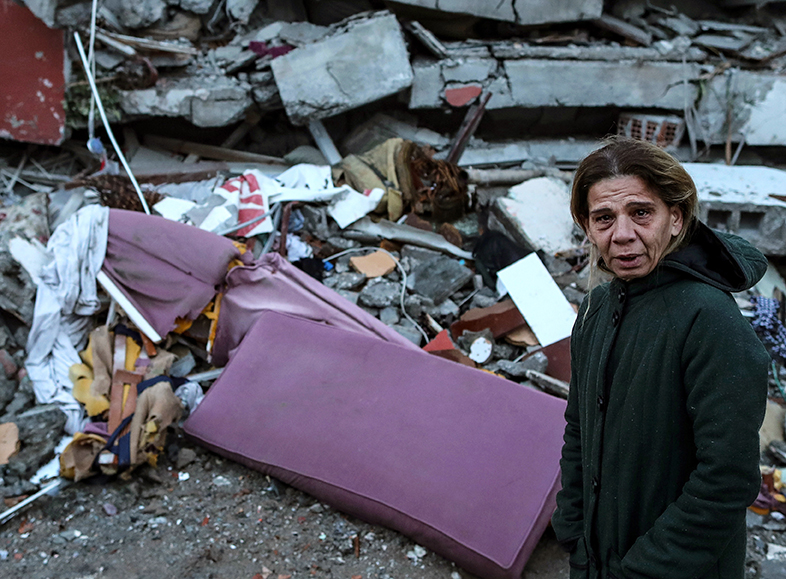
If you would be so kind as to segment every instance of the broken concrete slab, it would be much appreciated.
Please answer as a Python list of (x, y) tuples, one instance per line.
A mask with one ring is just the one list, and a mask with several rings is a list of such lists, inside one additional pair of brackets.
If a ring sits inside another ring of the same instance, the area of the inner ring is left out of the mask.
[(177, 79), (170, 78), (162, 79), (152, 88), (137, 90), (119, 91), (119, 104), (125, 114), (131, 116), (156, 116), (181, 117), (200, 127), (213, 127), (224, 126), (241, 120), (252, 103), (251, 94), (251, 85), (234, 77), (216, 76), (203, 77), (194, 76)]
[(497, 220), (504, 228), (503, 232), (516, 242), (529, 251), (543, 251), (551, 255), (563, 250), (573, 247), (576, 243), (573, 238), (574, 225), (570, 212), (570, 189), (564, 181), (550, 177), (539, 177), (524, 182), (510, 189), (507, 196), (496, 199), (491, 208)]
[(603, 0), (570, 0), (556, 3), (545, 0), (506, 0), (502, 2), (478, 2), (474, 0), (396, 0), (400, 3), (449, 13), (464, 14), (525, 25), (576, 21), (594, 19), (601, 16), (603, 8)]
[(535, 352), (534, 354), (518, 362), (507, 360), (499, 360), (494, 363), (492, 368), (487, 368), (493, 371), (501, 371), (516, 378), (527, 378), (527, 371), (535, 371), (544, 374), (548, 367), (548, 359), (544, 353), (540, 352)]
[(258, 3), (258, 0), (226, 0), (226, 11), (231, 17), (243, 23), (247, 23), (250, 16)]
[(31, 275), (11, 254), (9, 244), (13, 238), (18, 237), (27, 240), (34, 240), (45, 244), (49, 236), (47, 205), (48, 198), (44, 192), (25, 197), (20, 204), (2, 209), (6, 216), (0, 223), (0, 308), (28, 326), (32, 324), (36, 287)]
[(25, 478), (29, 478), (39, 467), (54, 456), (54, 450), (63, 435), (63, 430), (66, 420), (66, 416), (55, 404), (40, 405), (17, 416), (14, 421), (19, 429), (20, 451), (10, 459), (8, 467), (13, 469)]
[(732, 141), (738, 142), (742, 139), (749, 145), (759, 146), (786, 145), (786, 80), (782, 75), (748, 70), (731, 69), (712, 78), (708, 83), (698, 107), (698, 120), (699, 126), (695, 132), (696, 138), (710, 144), (724, 144), (731, 134)]
[(417, 293), (432, 299), (435, 305), (439, 305), (455, 292), (460, 289), (473, 278), (473, 272), (456, 260), (445, 256), (441, 256), (420, 264), (413, 269), (408, 280), (408, 285)]
[(120, 24), (125, 28), (136, 29), (147, 27), (161, 19), (167, 6), (166, 0), (146, 0), (143, 2), (128, 2), (124, 0), (107, 0), (104, 5), (117, 17)]
[[(402, 30), (394, 15), (387, 12), (379, 12), (370, 17), (350, 19), (337, 26), (334, 33), (315, 43), (301, 47), (273, 60), (271, 66), (287, 115), (295, 125), (304, 125), (310, 120), (326, 118), (399, 92), (412, 84), (412, 72)], [(358, 54), (364, 55), (362, 61), (357, 58)]]
[(377, 283), (370, 283), (366, 285), (360, 293), (358, 301), (365, 306), (375, 308), (381, 308), (393, 306), (399, 302), (401, 293), (401, 284), (388, 281), (380, 281)]
[(360, 287), (366, 281), (366, 277), (363, 273), (349, 272), (344, 273), (340, 273), (326, 277), (323, 281), (324, 285), (337, 291), (346, 290), (354, 290)]
[(746, 239), (767, 255), (786, 255), (786, 171), (762, 166), (728, 166), (720, 164), (685, 163), (684, 166), (695, 182), (700, 200), (700, 218), (711, 227), (734, 233)]

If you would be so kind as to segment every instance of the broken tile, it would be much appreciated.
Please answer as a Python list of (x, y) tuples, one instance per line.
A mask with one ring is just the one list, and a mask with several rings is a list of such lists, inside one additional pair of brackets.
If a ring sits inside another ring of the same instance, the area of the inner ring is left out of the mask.
[(471, 85), (457, 88), (449, 88), (445, 89), (445, 99), (451, 106), (458, 107), (464, 106), (470, 103), (482, 93), (482, 87), (478, 85)]
[(359, 273), (365, 275), (368, 279), (385, 276), (396, 269), (396, 262), (387, 252), (381, 251), (376, 252), (363, 256), (355, 256), (350, 259), (350, 266)]

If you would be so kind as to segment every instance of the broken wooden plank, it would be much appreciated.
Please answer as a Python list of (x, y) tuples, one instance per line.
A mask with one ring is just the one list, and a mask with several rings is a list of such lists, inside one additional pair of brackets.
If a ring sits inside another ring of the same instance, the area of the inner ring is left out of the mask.
[(559, 178), (568, 183), (572, 181), (572, 173), (561, 171), (555, 167), (543, 167), (545, 168), (527, 169), (479, 169), (469, 168), (466, 170), (468, 175), (468, 183), (484, 186), (506, 186), (515, 185), (534, 178), (545, 176), (550, 176)]
[(276, 164), (285, 166), (289, 165), (284, 159), (270, 156), (209, 145), (153, 135), (144, 136), (144, 141), (147, 146), (156, 147), (181, 154), (195, 154), (207, 158), (232, 162), (251, 162), (265, 164)]
[(105, 30), (96, 31), (96, 36), (104, 42), (108, 40), (139, 50), (159, 52), (164, 52), (194, 56), (201, 52), (192, 46), (185, 45), (181, 43), (177, 43), (164, 41), (158, 41), (146, 38), (141, 38), (112, 32)]
[(722, 22), (711, 20), (699, 20), (698, 23), (703, 31), (709, 31), (741, 32), (755, 34), (765, 34), (770, 31), (766, 28), (756, 26)]
[(603, 15), (592, 22), (599, 27), (619, 35), (644, 46), (649, 46), (652, 42), (652, 35), (649, 33), (620, 19), (607, 15)]
[(703, 34), (692, 39), (693, 43), (707, 48), (737, 52), (741, 51), (753, 41), (753, 36), (748, 35), (730, 36), (715, 34)]
[(417, 21), (411, 21), (404, 26), (410, 32), (436, 57), (440, 59), (448, 58), (447, 48), (438, 40), (434, 34)]
[(534, 370), (526, 370), (526, 377), (544, 391), (548, 393), (562, 398), (567, 399), (569, 390), (569, 384), (563, 381)]
[(323, 124), (320, 120), (313, 120), (308, 123), (308, 127), (320, 151), (330, 165), (334, 165), (338, 163), (342, 160), (342, 156), (338, 151), (332, 139)]

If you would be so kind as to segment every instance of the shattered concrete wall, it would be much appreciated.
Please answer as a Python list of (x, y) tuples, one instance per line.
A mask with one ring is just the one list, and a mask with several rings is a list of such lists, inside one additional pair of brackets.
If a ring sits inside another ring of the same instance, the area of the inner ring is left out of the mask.
[(137, 116), (157, 116), (182, 117), (199, 127), (209, 127), (224, 126), (240, 120), (252, 102), (250, 84), (228, 76), (196, 77), (177, 79), (162, 79), (153, 88), (138, 90), (120, 91), (120, 106), (125, 114)]
[(698, 136), (708, 143), (715, 144), (724, 144), (730, 135), (734, 143), (743, 139), (750, 146), (786, 145), (786, 77), (773, 73), (731, 69), (720, 75), (713, 77), (703, 88), (703, 97), (698, 108), (699, 117)]
[(500, 2), (486, 2), (474, 0), (395, 0), (399, 3), (451, 13), (464, 14), (525, 25), (586, 20), (600, 17), (603, 9), (603, 0), (564, 0), (557, 2), (551, 2), (547, 0), (504, 0)]

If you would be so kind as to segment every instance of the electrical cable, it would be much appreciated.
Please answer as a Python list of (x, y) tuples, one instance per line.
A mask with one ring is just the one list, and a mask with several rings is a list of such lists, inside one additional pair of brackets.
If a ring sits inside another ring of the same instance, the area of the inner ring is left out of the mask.
[(331, 261), (351, 253), (357, 253), (369, 251), (382, 251), (391, 257), (395, 263), (402, 276), (402, 288), (400, 296), (400, 305), (402, 313), (407, 320), (411, 322), (428, 343), (429, 337), (423, 329), (406, 311), (404, 303), (404, 299), (406, 294), (407, 275), (400, 263), (390, 252), (381, 248), (369, 247), (363, 248), (351, 248), (340, 252), (331, 256), (323, 261)]

